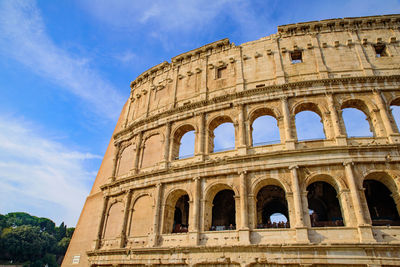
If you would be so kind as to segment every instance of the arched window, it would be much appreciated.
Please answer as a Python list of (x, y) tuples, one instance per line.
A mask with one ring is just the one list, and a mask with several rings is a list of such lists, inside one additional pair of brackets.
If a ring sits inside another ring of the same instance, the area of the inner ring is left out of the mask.
[(361, 110), (354, 108), (344, 108), (342, 111), (342, 117), (346, 128), (347, 136), (350, 137), (372, 137), (373, 133), (371, 132), (370, 125), (368, 121), (367, 117)]
[(188, 230), (189, 210), (189, 198), (187, 194), (185, 194), (178, 199), (175, 206), (174, 217), (174, 219), (172, 233), (180, 233), (187, 232)]
[(223, 230), (232, 230), (236, 229), (236, 217), (235, 219), (236, 214), (234, 194), (234, 190), (224, 189), (217, 193), (213, 199), (212, 214), (212, 225), (210, 230), (214, 231)]
[(398, 98), (393, 101), (392, 102), (390, 106), (390, 114), (396, 125), (398, 130), (400, 129), (400, 98)]
[(221, 124), (217, 127), (215, 129), (213, 132), (214, 137), (213, 140), (213, 152), (217, 152), (231, 150), (235, 149), (235, 131), (233, 123), (226, 122)]
[(295, 119), (297, 135), (297, 138), (300, 142), (301, 140), (320, 139), (325, 139), (324, 127), (320, 117), (316, 112), (305, 110), (307, 111), (302, 111), (296, 114)]
[(257, 228), (289, 228), (290, 226), (289, 221), (288, 206), (284, 191), (281, 187), (273, 185), (269, 185), (260, 189), (257, 195)]
[(372, 223), (372, 225), (400, 225), (400, 220), (399, 213), (396, 207), (396, 205), (391, 195), (391, 191), (382, 183), (378, 181), (374, 180), (364, 180), (363, 185), (365, 189), (365, 194)]
[(190, 157), (194, 156), (195, 140), (195, 131), (193, 130), (184, 134), (181, 139), (179, 150), (179, 159), (187, 158)]
[(254, 120), (252, 124), (252, 145), (255, 146), (265, 145), (279, 143), (280, 141), (280, 136), (279, 129), (277, 124), (277, 120), (273, 117), (269, 115), (263, 115), (265, 116), (261, 116)]
[(312, 228), (313, 227), (339, 226), (343, 226), (343, 219), (339, 202), (337, 198), (337, 193), (335, 189), (329, 184), (325, 182), (318, 181), (311, 184), (307, 187), (308, 194), (307, 195), (308, 202), (308, 206)]
[(172, 150), (172, 159), (181, 159), (190, 157), (194, 156), (195, 146), (195, 128), (191, 125), (187, 124), (182, 126), (181, 126), (173, 133)]
[(163, 151), (164, 153), (162, 142), (162, 137), (160, 134), (156, 134), (151, 136), (144, 142), (144, 149), (142, 158), (141, 163), (141, 168), (144, 168), (152, 166), (161, 161), (163, 157)]

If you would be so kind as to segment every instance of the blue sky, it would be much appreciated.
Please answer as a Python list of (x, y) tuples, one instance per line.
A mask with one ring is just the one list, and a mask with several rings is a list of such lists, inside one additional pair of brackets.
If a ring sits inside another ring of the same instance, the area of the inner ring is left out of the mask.
[(83, 204), (92, 184), (124, 101), (128, 98), (130, 81), (148, 68), (179, 54), (217, 40), (228, 37), (236, 45), (275, 33), (277, 25), (331, 18), (380, 14), (400, 13), (400, 2), (395, 0), (379, 1), (301, 1), (221, 0), (217, 1), (193, 0), (148, 1), (122, 0), (111, 1), (107, 0), (62, 0), (58, 1), (0, 0), (0, 202), (0, 212), (25, 211), (38, 216), (49, 217), (57, 223), (64, 221), (71, 226), (76, 224)]

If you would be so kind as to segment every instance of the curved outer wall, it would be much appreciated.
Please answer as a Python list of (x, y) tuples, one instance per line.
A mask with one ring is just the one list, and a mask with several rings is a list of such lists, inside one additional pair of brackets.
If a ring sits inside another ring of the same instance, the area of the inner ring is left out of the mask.
[[(400, 265), (400, 226), (373, 226), (363, 186), (364, 180), (379, 181), (389, 189), (398, 213), (400, 209), (399, 132), (389, 107), (400, 103), (400, 80), (399, 15), (338, 19), (279, 26), (278, 33), (255, 41), (236, 46), (225, 39), (204, 46), (173, 58), (171, 63), (165, 62), (146, 71), (131, 83), (131, 95), (123, 109), (91, 192), (87, 199), (62, 266), (190, 265), (253, 266), (283, 265), (298, 266), (321, 266), (335, 264), (361, 266)], [(326, 182), (336, 191), (344, 226), (314, 226), (308, 213), (308, 186), (315, 182)], [(289, 227), (260, 229), (257, 201), (260, 190), (271, 184), (281, 188), (287, 202)], [(234, 195), (235, 230), (211, 231), (213, 198), (223, 189), (232, 190)], [(306, 110), (312, 111), (320, 115), (326, 138), (321, 140), (297, 141), (295, 114)], [(262, 115), (272, 115), (279, 126), (280, 143), (252, 147), (252, 121)], [(367, 116), (373, 136), (366, 138), (348, 138), (341, 114), (342, 108), (360, 109)], [(235, 130), (235, 149), (213, 153), (213, 130), (224, 121), (233, 123)], [(179, 198), (186, 194), (189, 200), (188, 233), (171, 233), (175, 206)], [(177, 158), (181, 136), (189, 130), (195, 130), (195, 156), (183, 159)], [(291, 60), (300, 54), (302, 62), (294, 64)], [(377, 57), (377, 49), (385, 47), (381, 57)]]

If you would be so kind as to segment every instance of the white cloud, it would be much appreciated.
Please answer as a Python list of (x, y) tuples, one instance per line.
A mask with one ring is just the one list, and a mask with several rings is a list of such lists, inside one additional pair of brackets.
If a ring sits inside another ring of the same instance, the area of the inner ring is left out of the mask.
[(18, 118), (0, 116), (0, 204), (0, 214), (16, 211), (24, 211), (36, 216), (47, 217), (58, 223), (64, 221), (71, 226), (75, 225), (83, 205), (85, 198), (88, 194), (96, 173), (87, 169), (84, 164), (91, 159), (100, 159), (100, 156), (73, 150), (62, 144), (46, 138), (39, 132), (29, 128), (37, 128), (33, 124)]
[(94, 110), (103, 117), (114, 119), (118, 116), (123, 103), (123, 98), (109, 82), (105, 80), (90, 66), (87, 58), (78, 57), (71, 54), (67, 51), (58, 47), (47, 34), (45, 25), (41, 16), (40, 12), (33, 1), (12, 0), (0, 2), (0, 54), (14, 59), (26, 66), (33, 72), (58, 85), (86, 102), (90, 104), (89, 110)]
[(114, 58), (121, 62), (125, 64), (133, 62), (136, 58), (136, 54), (129, 50), (126, 51), (122, 53), (119, 53), (115, 55), (114, 54)]

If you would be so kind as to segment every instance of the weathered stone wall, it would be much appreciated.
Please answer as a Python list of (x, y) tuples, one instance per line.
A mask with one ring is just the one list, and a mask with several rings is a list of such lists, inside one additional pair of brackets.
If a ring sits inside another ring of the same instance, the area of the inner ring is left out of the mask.
[[(324, 266), (329, 264), (363, 266), (400, 265), (400, 226), (373, 226), (363, 185), (364, 180), (380, 181), (388, 189), (399, 213), (400, 209), (400, 157), (399, 153), (400, 135), (389, 106), (400, 104), (399, 15), (339, 19), (280, 26), (277, 34), (237, 46), (226, 39), (212, 43), (173, 58), (171, 63), (165, 62), (146, 71), (131, 83), (131, 96), (124, 108), (90, 196), (89, 196), (62, 266), (135, 265), (199, 265), (283, 266), (291, 264)], [(308, 187), (316, 182), (324, 182), (331, 186), (336, 193), (343, 225), (316, 226), (309, 215)], [(257, 194), (267, 186), (277, 186), (283, 190), (287, 205), (289, 225), (279, 228), (260, 228), (260, 213), (257, 209)], [(223, 190), (232, 190), (234, 194), (234, 229), (210, 232), (214, 197)], [(294, 116), (303, 111), (314, 111), (321, 119), (325, 135), (325, 139), (298, 141)], [(281, 142), (253, 147), (252, 126), (255, 119), (265, 114), (276, 118)], [(348, 138), (341, 113), (344, 108), (360, 109), (366, 115), (373, 137)], [(235, 130), (235, 149), (214, 153), (213, 132), (215, 128), (225, 122), (233, 123)], [(179, 198), (185, 195), (189, 198), (188, 232), (172, 233), (175, 206)], [(195, 145), (193, 158), (177, 159), (181, 137), (190, 130), (195, 130)]]

